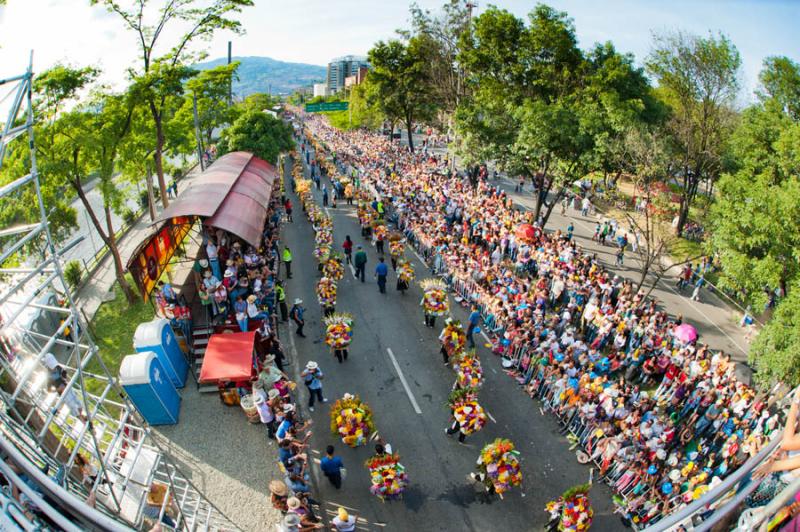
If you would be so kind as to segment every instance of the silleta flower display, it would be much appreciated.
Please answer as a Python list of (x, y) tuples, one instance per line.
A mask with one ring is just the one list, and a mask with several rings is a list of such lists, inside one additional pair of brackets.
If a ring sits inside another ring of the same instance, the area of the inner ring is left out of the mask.
[(585, 483), (584, 485), (576, 486), (566, 491), (559, 499), (547, 503), (545, 510), (551, 514), (551, 523), (557, 522), (557, 530), (562, 531), (574, 531), (576, 532), (585, 531), (590, 528), (593, 518), (593, 510), (588, 495), (591, 485)]
[(335, 313), (323, 320), (326, 327), (326, 334), (325, 341), (327, 345), (334, 349), (342, 349), (350, 345), (352, 338), (353, 317), (349, 314), (343, 313)]
[(496, 492), (501, 495), (512, 487), (522, 485), (522, 475), (519, 460), (519, 453), (511, 441), (499, 438), (485, 446), (481, 452), (477, 465), (492, 483)]
[(438, 279), (425, 279), (419, 283), (423, 290), (423, 307), (426, 313), (430, 315), (437, 316), (443, 315), (447, 313), (449, 309), (447, 295), (447, 288), (444, 282)]
[(336, 401), (331, 408), (331, 432), (340, 437), (343, 443), (351, 447), (355, 447), (365, 444), (375, 430), (370, 407), (361, 401), (359, 397), (346, 393), (343, 398)]
[(369, 471), (371, 483), (370, 491), (375, 495), (382, 499), (396, 499), (401, 497), (408, 483), (408, 478), (404, 466), (400, 463), (398, 454), (381, 454), (372, 457), (367, 460), (365, 464)]
[(335, 307), (336, 304), (337, 288), (335, 281), (326, 277), (322, 277), (317, 285), (316, 291), (319, 303), (322, 307)]
[(477, 390), (472, 388), (458, 389), (451, 392), (448, 402), (454, 418), (459, 424), (462, 434), (469, 435), (482, 429), (486, 423), (487, 417), (485, 412), (478, 402), (478, 397)]

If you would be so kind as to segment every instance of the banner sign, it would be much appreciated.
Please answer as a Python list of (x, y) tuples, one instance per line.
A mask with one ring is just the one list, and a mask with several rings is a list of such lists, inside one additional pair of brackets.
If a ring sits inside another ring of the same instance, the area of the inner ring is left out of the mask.
[(139, 246), (138, 252), (129, 263), (129, 269), (145, 301), (147, 301), (158, 280), (164, 272), (176, 250), (191, 229), (194, 223), (194, 217), (183, 216), (169, 219), (162, 228), (146, 242)]

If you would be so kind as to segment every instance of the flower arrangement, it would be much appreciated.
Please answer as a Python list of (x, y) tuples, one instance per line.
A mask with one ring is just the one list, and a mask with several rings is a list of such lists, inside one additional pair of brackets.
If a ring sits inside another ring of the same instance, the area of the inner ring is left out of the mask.
[(365, 462), (370, 474), (371, 484), (370, 491), (375, 495), (382, 499), (388, 498), (393, 499), (400, 498), (408, 483), (408, 478), (404, 467), (399, 461), (399, 454), (382, 454), (373, 456)]
[(310, 192), (311, 188), (311, 181), (306, 179), (296, 179), (295, 189), (299, 197), (302, 197)]
[(558, 531), (585, 531), (589, 529), (591, 525), (593, 517), (593, 512), (588, 495), (591, 485), (585, 484), (568, 489), (559, 499), (547, 503), (545, 510), (550, 513), (553, 520), (558, 519)]
[(401, 280), (407, 284), (414, 280), (415, 274), (413, 267), (409, 261), (400, 261), (398, 267), (398, 276)]
[(366, 227), (370, 226), (376, 218), (376, 213), (365, 203), (360, 203), (358, 209), (358, 216), (359, 222), (362, 227)]
[(373, 227), (375, 238), (379, 240), (385, 240), (388, 235), (388, 231), (387, 226), (383, 224), (376, 221), (377, 222), (373, 222)]
[(316, 289), (318, 300), (321, 306), (326, 307), (331, 307), (336, 305), (337, 287), (335, 281), (326, 277), (322, 277), (318, 283)]
[(341, 349), (346, 347), (352, 342), (352, 335), (353, 319), (350, 314), (342, 313), (335, 313), (323, 320), (326, 327), (326, 334), (325, 341), (327, 345), (334, 349)]
[(491, 481), (497, 493), (501, 495), (512, 487), (521, 485), (522, 475), (519, 460), (519, 452), (515, 450), (514, 444), (508, 440), (499, 438), (482, 449), (478, 462), (479, 467)]
[(487, 417), (485, 412), (478, 402), (477, 397), (477, 389), (471, 388), (455, 389), (449, 396), (448, 403), (453, 413), (454, 418), (460, 424), (460, 430), (463, 434), (468, 435), (478, 431), (484, 427)]
[(337, 400), (331, 408), (331, 433), (340, 437), (343, 443), (351, 447), (355, 447), (367, 443), (371, 434), (376, 430), (372, 418), (372, 412), (369, 406), (362, 402), (359, 397), (349, 394), (345, 394), (342, 399)]
[(448, 310), (447, 288), (443, 281), (436, 279), (425, 279), (420, 284), (423, 290), (423, 307), (426, 313), (430, 315), (437, 316), (444, 315)]
[(337, 281), (341, 280), (343, 278), (345, 271), (340, 256), (336, 254), (330, 254), (323, 264), (323, 274), (327, 277)]
[(389, 243), (390, 256), (398, 257), (402, 255), (404, 250), (404, 242), (401, 240), (394, 240)]
[(460, 387), (465, 388), (480, 388), (483, 383), (483, 376), (482, 367), (479, 358), (475, 352), (469, 353), (464, 352), (462, 356), (458, 357), (455, 363), (455, 367), (457, 375), (457, 381)]
[(462, 352), (467, 342), (466, 335), (461, 325), (460, 321), (454, 320), (447, 322), (442, 335), (442, 341), (445, 351), (451, 355)]

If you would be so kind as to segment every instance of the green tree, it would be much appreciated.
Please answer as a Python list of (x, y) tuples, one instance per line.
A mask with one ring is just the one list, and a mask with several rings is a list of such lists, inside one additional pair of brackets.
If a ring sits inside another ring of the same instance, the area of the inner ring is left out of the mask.
[(222, 137), (219, 147), (221, 152), (244, 151), (249, 152), (266, 161), (275, 164), (280, 153), (291, 149), (293, 145), (291, 127), (279, 119), (267, 113), (259, 112), (248, 112), (237, 119), (230, 127), (223, 131)]
[(726, 143), (734, 125), (733, 105), (739, 89), (738, 75), (741, 63), (739, 52), (725, 35), (702, 37), (678, 32), (661, 34), (655, 37), (654, 47), (646, 62), (647, 69), (659, 84), (659, 94), (672, 110), (668, 125), (674, 147), (674, 166), (681, 175), (681, 193), (676, 233), (681, 236), (700, 184), (704, 180), (714, 181), (723, 169), (723, 159)]
[[(731, 151), (736, 162), (735, 171), (724, 174), (719, 182), (718, 199), (711, 209), (712, 234), (711, 243), (722, 264), (721, 286), (736, 292), (750, 304), (763, 305), (767, 299), (766, 291), (778, 288), (785, 295), (800, 273), (800, 151), (800, 123), (779, 93), (768, 91), (762, 94), (762, 101), (746, 109), (730, 141)], [(800, 90), (800, 78), (796, 78), (797, 88), (785, 83), (784, 91)], [(767, 59), (764, 70), (771, 71), (773, 62)]]
[(791, 387), (800, 383), (800, 287), (795, 286), (789, 293), (786, 299), (780, 303), (771, 320), (766, 324), (752, 343), (749, 352), (749, 359), (756, 369), (755, 378), (762, 386), (767, 387), (777, 382), (783, 382)]
[(527, 24), (507, 11), (491, 7), (474, 20), (471, 31), (462, 33), (458, 61), (466, 67), (469, 99), (459, 106), (456, 116), (460, 138), (458, 149), (467, 164), (493, 159), (510, 173), (533, 179), (537, 190), (535, 216), (546, 223), (554, 206), (575, 180), (598, 168), (607, 172), (624, 161), (624, 135), (639, 122), (656, 120), (657, 106), (642, 70), (635, 67), (631, 56), (619, 54), (609, 43), (597, 46), (585, 57), (578, 47), (573, 22), (566, 14), (540, 4), (529, 14)]
[(414, 147), (412, 134), (415, 122), (428, 120), (434, 116), (435, 108), (433, 97), (430, 88), (430, 74), (427, 64), (428, 52), (432, 44), (430, 40), (419, 36), (413, 36), (405, 42), (399, 40), (379, 41), (369, 52), (368, 57), (373, 69), (369, 74), (370, 83), (374, 89), (370, 94), (372, 102), (376, 102), (379, 109), (390, 121), (403, 123), (407, 130), (409, 148), (413, 153)]
[(800, 65), (786, 57), (775, 56), (766, 58), (759, 77), (762, 85), (760, 93), (762, 100), (772, 100), (788, 115), (795, 120), (800, 120)]
[(238, 78), (236, 74), (240, 62), (234, 62), (229, 65), (221, 65), (211, 69), (200, 71), (196, 76), (189, 78), (186, 84), (186, 95), (182, 106), (176, 115), (175, 119), (181, 122), (185, 128), (194, 130), (194, 100), (196, 96), (199, 127), (201, 134), (201, 141), (205, 147), (213, 142), (213, 132), (218, 128), (232, 124), (238, 114), (236, 107), (228, 103), (228, 90), (233, 80)]
[[(202, 3), (194, 0), (139, 0), (130, 8), (125, 8), (116, 0), (91, 0), (92, 5), (100, 5), (121, 18), (126, 28), (135, 34), (140, 56), (142, 61), (139, 68), (131, 70), (131, 74), (139, 89), (136, 94), (151, 112), (155, 132), (153, 158), (163, 205), (168, 205), (164, 172), (164, 152), (167, 141), (166, 123), (171, 117), (170, 97), (176, 94), (169, 89), (177, 79), (184, 80), (185, 66), (197, 59), (198, 55), (192, 53), (191, 46), (198, 41), (209, 40), (217, 30), (227, 30), (239, 34), (243, 32), (240, 22), (229, 17), (240, 12), (243, 7), (254, 5), (252, 0), (214, 0)], [(174, 42), (164, 45), (168, 35), (179, 35)]]

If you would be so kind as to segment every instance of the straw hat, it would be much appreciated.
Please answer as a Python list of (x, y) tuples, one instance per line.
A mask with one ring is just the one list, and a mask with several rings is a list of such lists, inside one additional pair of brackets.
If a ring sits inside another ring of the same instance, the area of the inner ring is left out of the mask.
[(264, 403), (265, 401), (264, 397), (260, 394), (255, 394), (255, 397), (254, 404), (259, 405)]
[(230, 270), (226, 270), (224, 274), (225, 279), (226, 278), (229, 278), (234, 276), (234, 272)]
[(338, 507), (338, 518), (342, 521), (346, 522), (349, 521), (349, 517), (350, 517), (346, 509), (342, 507)]
[(200, 266), (204, 268), (208, 267), (209, 263), (207, 259), (199, 259), (198, 261)]
[(298, 509), (301, 505), (301, 501), (296, 497), (289, 497), (287, 501), (287, 506), (289, 510), (294, 510)]
[(678, 469), (674, 469), (670, 471), (669, 475), (669, 479), (674, 482), (676, 482), (680, 479), (681, 475), (679, 470)]
[(353, 395), (349, 393), (345, 393), (343, 397), (345, 400), (349, 400), (354, 398), (354, 396)]
[(254, 295), (249, 295), (247, 299), (248, 302), (253, 303), (256, 301), (257, 297)]
[(277, 389), (273, 388), (267, 392), (267, 395), (270, 400), (275, 398), (279, 396), (281, 394), (280, 393)]
[(310, 369), (311, 370), (316, 369), (318, 368), (318, 364), (314, 361), (309, 361), (306, 365), (306, 369)]
[(270, 492), (278, 496), (284, 496), (288, 495), (288, 488), (284, 482), (279, 480), (271, 480), (268, 486)]
[(234, 261), (232, 259), (228, 259), (226, 262), (227, 267), (228, 266), (232, 266), (234, 265)]
[(288, 413), (294, 411), (295, 409), (295, 405), (291, 403), (288, 403), (283, 405), (283, 409), (284, 413)]
[(294, 301), (294, 305), (301, 305), (303, 303), (302, 299), (298, 298), (297, 297)]
[(584, 464), (588, 463), (591, 459), (589, 455), (583, 451), (579, 450), (577, 451), (576, 452), (576, 456), (577, 460), (580, 464)]

